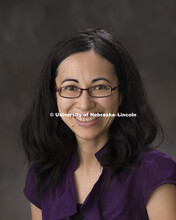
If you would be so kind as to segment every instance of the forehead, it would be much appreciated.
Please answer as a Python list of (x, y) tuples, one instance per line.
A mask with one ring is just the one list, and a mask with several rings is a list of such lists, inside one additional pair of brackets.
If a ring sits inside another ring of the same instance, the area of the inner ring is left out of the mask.
[(56, 80), (63, 80), (65, 77), (78, 78), (90, 79), (98, 77), (103, 77), (112, 78), (112, 80), (116, 80), (117, 79), (114, 68), (114, 65), (111, 63), (106, 59), (98, 54), (92, 50), (91, 51), (76, 53), (67, 57), (67, 58), (62, 61), (57, 70), (57, 75)]

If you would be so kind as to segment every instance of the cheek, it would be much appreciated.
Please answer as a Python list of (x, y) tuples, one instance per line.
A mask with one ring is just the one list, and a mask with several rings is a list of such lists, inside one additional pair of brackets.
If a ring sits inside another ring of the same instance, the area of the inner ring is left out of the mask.
[(106, 99), (108, 98), (103, 99), (99, 102), (101, 106), (103, 106), (105, 109), (111, 113), (111, 112), (116, 113), (117, 113), (119, 104), (118, 105), (118, 101), (117, 97), (113, 97), (109, 99)]
[(67, 110), (69, 110), (73, 104), (73, 101), (70, 99), (65, 99), (58, 97), (57, 100), (58, 111), (61, 113), (67, 112)]
[[(67, 114), (72, 105), (72, 100), (59, 98), (57, 100), (58, 111), (59, 113), (63, 113)], [(73, 126), (72, 121), (70, 117), (61, 117), (65, 124), (71, 129), (72, 129), (74, 128), (74, 124)]]

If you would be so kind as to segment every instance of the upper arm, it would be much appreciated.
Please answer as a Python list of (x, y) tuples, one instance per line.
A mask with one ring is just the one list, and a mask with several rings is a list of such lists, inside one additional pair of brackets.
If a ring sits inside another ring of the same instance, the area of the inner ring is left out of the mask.
[(42, 218), (41, 209), (40, 209), (34, 205), (35, 204), (30, 203), (31, 207), (31, 212), (32, 220), (42, 220)]
[(175, 220), (176, 218), (176, 186), (173, 184), (164, 184), (155, 189), (150, 195), (147, 202), (146, 209), (150, 220), (160, 219), (161, 220), (166, 220), (164, 219), (171, 220)]

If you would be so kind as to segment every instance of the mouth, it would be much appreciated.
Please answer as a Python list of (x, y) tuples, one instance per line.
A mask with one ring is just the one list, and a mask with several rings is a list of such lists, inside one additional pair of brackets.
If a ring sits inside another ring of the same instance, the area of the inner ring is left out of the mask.
[(91, 116), (89, 117), (77, 117), (79, 116), (75, 117), (78, 121), (87, 122), (96, 120), (96, 119), (100, 117)]
[(81, 122), (87, 122), (94, 121), (100, 117), (98, 116), (94, 116), (98, 114), (96, 113), (92, 113), (95, 115), (91, 115), (91, 113), (87, 113), (85, 114), (76, 114), (76, 116), (74, 116), (75, 119)]

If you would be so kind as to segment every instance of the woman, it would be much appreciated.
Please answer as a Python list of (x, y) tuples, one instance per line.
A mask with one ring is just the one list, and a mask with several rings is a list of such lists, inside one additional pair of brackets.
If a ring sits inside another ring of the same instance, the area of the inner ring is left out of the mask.
[[(32, 220), (58, 220), (62, 219), (113, 220), (132, 220), (159, 219), (176, 220), (176, 163), (167, 155), (151, 148), (151, 144), (156, 138), (158, 134), (162, 134), (162, 130), (148, 103), (146, 95), (137, 69), (130, 56), (123, 46), (110, 34), (103, 30), (97, 29), (87, 29), (71, 34), (58, 43), (49, 56), (44, 66), (34, 100), (30, 110), (23, 121), (21, 132), (23, 143), (27, 157), (31, 165), (26, 178), (24, 193), (31, 203)], [(113, 117), (117, 113), (133, 114), (135, 117)]]

